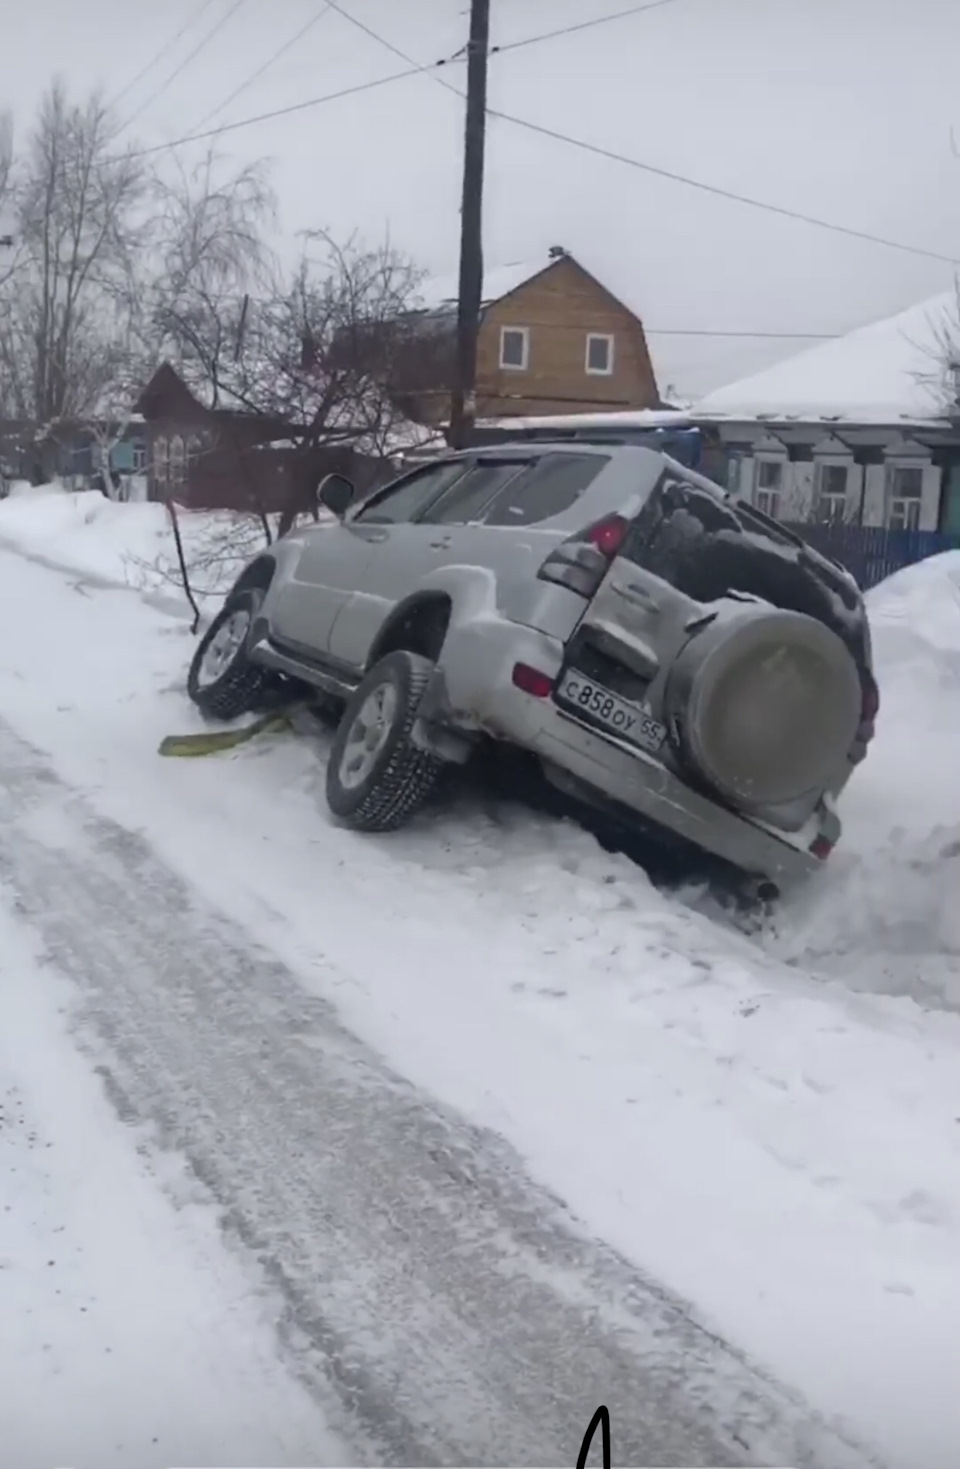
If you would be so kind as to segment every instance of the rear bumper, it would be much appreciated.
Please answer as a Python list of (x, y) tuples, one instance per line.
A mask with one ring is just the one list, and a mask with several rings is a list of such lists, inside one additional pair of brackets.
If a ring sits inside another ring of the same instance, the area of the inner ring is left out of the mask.
[(769, 879), (786, 888), (804, 880), (822, 865), (814, 856), (714, 803), (689, 787), (661, 763), (640, 751), (633, 751), (592, 732), (551, 704), (544, 711), (543, 725), (534, 747), (541, 758), (559, 766), (595, 790), (635, 813), (749, 874)]
[(451, 626), (442, 660), (442, 721), (480, 729), (527, 749), (611, 801), (751, 875), (770, 879), (783, 888), (801, 882), (823, 866), (805, 847), (816, 833), (797, 834), (797, 845), (736, 814), (689, 788), (680, 778), (654, 758), (595, 732), (561, 710), (550, 698), (536, 698), (513, 686), (513, 665), (522, 661), (556, 679), (562, 666), (563, 644), (542, 633), (490, 615)]

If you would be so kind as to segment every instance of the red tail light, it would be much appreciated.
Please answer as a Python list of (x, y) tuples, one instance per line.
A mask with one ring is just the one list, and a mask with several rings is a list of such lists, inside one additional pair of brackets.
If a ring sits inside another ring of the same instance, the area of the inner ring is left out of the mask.
[(607, 572), (611, 562), (621, 550), (631, 528), (630, 522), (617, 514), (611, 514), (565, 540), (548, 556), (538, 572), (539, 579), (564, 586), (588, 599), (593, 597)]
[(810, 853), (819, 860), (823, 861), (829, 858), (835, 845), (826, 837), (822, 835), (814, 839), (809, 848)]
[(553, 691), (554, 681), (549, 675), (525, 663), (516, 663), (512, 671), (512, 681), (515, 686), (524, 692), (536, 698), (548, 698)]
[(585, 534), (585, 539), (607, 557), (612, 559), (620, 551), (630, 528), (630, 523), (621, 516), (615, 514), (609, 516), (589, 527)]

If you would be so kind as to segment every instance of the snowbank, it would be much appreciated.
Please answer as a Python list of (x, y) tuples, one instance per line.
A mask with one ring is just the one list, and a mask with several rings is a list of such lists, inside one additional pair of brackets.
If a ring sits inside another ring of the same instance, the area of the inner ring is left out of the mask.
[[(165, 506), (157, 502), (113, 503), (96, 491), (71, 492), (52, 485), (35, 489), (26, 486), (0, 503), (0, 542), (47, 563), (88, 578), (168, 598), (187, 609), (170, 515)], [(199, 512), (180, 509), (179, 522), (191, 584), (200, 606), (210, 605), (222, 595), (265, 539), (257, 518), (228, 512)]]
[(882, 702), (876, 737), (867, 760), (855, 775), (843, 799), (844, 840), (822, 878), (794, 902), (771, 946), (782, 958), (839, 977), (856, 988), (913, 996), (920, 1002), (960, 1007), (960, 785), (956, 763), (960, 738), (960, 552), (947, 552), (896, 574), (866, 595)]
[(163, 1189), (146, 1162), (150, 1149), (119, 1122), (88, 1065), (74, 1048), (64, 1015), (73, 993), (35, 950), (24, 924), (12, 916), (6, 892), (0, 887), (0, 1169), (4, 1182), (0, 1227), (0, 1464), (11, 1469), (46, 1469), (58, 1463), (93, 1469), (109, 1461), (150, 1469), (176, 1464), (346, 1464), (350, 1452), (330, 1434), (308, 1394), (281, 1365), (261, 1286), (225, 1251), (213, 1211), (198, 1201), (187, 1177), (168, 1156), (163, 1163)]
[[(268, 739), (220, 760), (160, 762), (154, 752), (163, 734), (200, 725), (181, 692), (191, 645), (186, 629), (132, 599), (119, 619), (114, 596), (83, 596), (48, 570), (5, 555), (2, 575), (20, 605), (39, 608), (0, 662), (0, 710), (106, 815), (137, 830), (201, 893), (290, 966), (406, 1075), (517, 1146), (535, 1176), (569, 1203), (581, 1222), (695, 1305), (704, 1321), (877, 1446), (888, 1465), (951, 1469), (960, 1428), (952, 1348), (960, 1311), (960, 1020), (896, 999), (850, 993), (871, 986), (872, 925), (851, 912), (851, 893), (908, 907), (893, 836), (904, 825), (915, 856), (940, 825), (960, 822), (957, 794), (942, 777), (953, 718), (951, 591), (936, 565), (916, 571), (920, 591), (872, 598), (885, 705), (877, 752), (850, 791), (850, 851), (807, 912), (793, 914), (791, 963), (658, 893), (628, 861), (605, 855), (584, 833), (512, 811), (480, 812), (467, 803), (387, 839), (367, 840), (339, 830), (325, 817), (317, 742)], [(827, 961), (799, 962), (816, 937), (849, 947), (835, 982), (823, 982)], [(884, 862), (869, 866), (879, 841)]]

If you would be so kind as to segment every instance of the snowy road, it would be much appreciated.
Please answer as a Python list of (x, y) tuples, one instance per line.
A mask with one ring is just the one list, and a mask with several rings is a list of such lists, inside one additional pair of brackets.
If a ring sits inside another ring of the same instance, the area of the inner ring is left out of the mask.
[(688, 1320), (685, 1312), (611, 1252), (575, 1237), (555, 1202), (532, 1187), (506, 1145), (437, 1108), (392, 1074), (341, 1027), (329, 1006), (305, 995), (296, 978), (188, 890), (138, 835), (100, 817), (56, 780), (45, 760), (0, 724), (0, 875), (55, 966), (79, 985), (83, 1000), (83, 1030), (106, 1045), (93, 1051), (121, 1117), (154, 1126), (159, 1143), (182, 1154), (218, 1206), (225, 1230), (253, 1253), (283, 1302), (282, 1333), (302, 1372), (322, 1386), (330, 1380), (348, 1411), (340, 1428), (369, 1455), (400, 1463), (571, 1463), (594, 1407), (603, 1400), (611, 1408), (620, 1463), (735, 1464), (762, 1458), (839, 1466), (836, 1444), (823, 1460), (805, 1411)]
[(960, 1428), (952, 1345), (960, 1312), (960, 1017), (923, 1009), (912, 996), (952, 994), (960, 971), (954, 900), (960, 790), (936, 775), (950, 766), (960, 712), (960, 602), (949, 579), (891, 599), (878, 643), (886, 704), (877, 751), (847, 803), (848, 838), (829, 875), (763, 944), (720, 929), (572, 828), (466, 799), (388, 839), (367, 841), (332, 827), (322, 805), (322, 741), (270, 738), (213, 761), (158, 761), (160, 736), (199, 726), (182, 693), (191, 640), (183, 616), (116, 584), (131, 540), (149, 557), (164, 529), (158, 506), (115, 507), (95, 496), (43, 496), (0, 506), (0, 542), (9, 528), (49, 565), (0, 551), (0, 587), (14, 613), (0, 651), (0, 851), (37, 935), (84, 995), (82, 1031), (123, 1115), (152, 1123), (165, 1145), (190, 1159), (242, 1260), (252, 1257), (279, 1305), (290, 1362), (307, 1366), (327, 1421), (354, 1445), (355, 1461), (572, 1462), (586, 1421), (601, 1398), (614, 1410), (615, 1462), (845, 1464), (841, 1440), (870, 1443), (883, 1465), (952, 1469)]

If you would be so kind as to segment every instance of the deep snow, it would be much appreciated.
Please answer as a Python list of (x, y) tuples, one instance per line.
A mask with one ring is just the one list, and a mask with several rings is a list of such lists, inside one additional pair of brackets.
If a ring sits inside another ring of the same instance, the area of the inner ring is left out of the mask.
[[(828, 875), (781, 917), (777, 932), (751, 942), (657, 891), (625, 860), (604, 855), (584, 833), (510, 809), (486, 812), (469, 799), (391, 839), (362, 840), (330, 825), (320, 796), (321, 741), (270, 739), (223, 759), (161, 763), (154, 752), (163, 734), (200, 725), (181, 692), (191, 642), (185, 620), (166, 616), (128, 591), (106, 592), (4, 554), (3, 586), (23, 615), (0, 656), (0, 711), (106, 814), (139, 830), (203, 894), (281, 956), (408, 1076), (515, 1143), (537, 1177), (572, 1204), (587, 1230), (605, 1238), (696, 1305), (701, 1317), (874, 1444), (890, 1465), (952, 1466), (960, 1433), (953, 1346), (960, 1312), (960, 1018), (922, 1007), (911, 995), (952, 994), (950, 844), (960, 830), (960, 804), (950, 744), (960, 710), (960, 604), (954, 604), (959, 557), (945, 558), (891, 582), (871, 599), (883, 708), (876, 748), (844, 801), (848, 837)], [(0, 505), (0, 537), (84, 571), (87, 554), (78, 536), (47, 534), (53, 515), (71, 515), (46, 496)], [(126, 521), (135, 542), (150, 507), (106, 508), (110, 534), (95, 538), (96, 574), (120, 579)], [(901, 947), (892, 969), (882, 951), (894, 933)]]
[(0, 1464), (3, 1469), (47, 1469), (59, 1463), (98, 1469), (109, 1463), (144, 1469), (175, 1464), (346, 1464), (350, 1451), (325, 1427), (316, 1404), (277, 1360), (270, 1296), (225, 1250), (209, 1210), (195, 1203), (190, 1183), (168, 1155), (163, 1162), (118, 1120), (87, 1063), (75, 1050), (66, 1019), (73, 989), (51, 969), (0, 885), (0, 1171), (3, 1181), (0, 1227)]
[(901, 424), (942, 420), (955, 395), (946, 361), (954, 355), (958, 324), (958, 295), (956, 286), (891, 317), (872, 322), (836, 339), (813, 346), (745, 379), (724, 385), (696, 403), (696, 412), (731, 418), (781, 417), (792, 420), (843, 420), (856, 423)]
[(770, 943), (771, 952), (809, 969), (836, 976), (857, 989), (913, 996), (922, 1004), (942, 1004), (960, 1011), (960, 781), (957, 777), (957, 742), (960, 729), (960, 552), (949, 552), (896, 574), (867, 595), (882, 702), (877, 738), (862, 774), (852, 781), (842, 806), (846, 837), (823, 877), (798, 899)]

